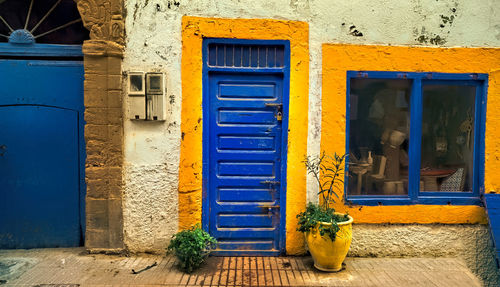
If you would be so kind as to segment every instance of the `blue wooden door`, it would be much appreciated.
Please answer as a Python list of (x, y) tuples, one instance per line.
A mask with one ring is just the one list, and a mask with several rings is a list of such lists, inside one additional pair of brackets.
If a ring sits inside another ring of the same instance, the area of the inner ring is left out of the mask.
[(483, 200), (487, 212), (489, 224), (490, 228), (491, 236), (496, 253), (496, 257), (497, 267), (500, 268), (500, 194), (493, 194), (484, 194)]
[[(285, 163), (283, 156), (286, 151), (286, 139), (287, 101), (283, 100), (288, 97), (285, 81), (286, 76), (281, 68), (266, 72), (267, 67), (250, 71), (243, 69), (212, 69), (208, 67), (207, 71), (204, 108), (209, 110), (204, 112), (204, 140), (208, 140), (204, 146), (205, 170), (208, 175), (207, 183), (208, 193), (208, 230), (218, 240), (217, 255), (277, 255), (283, 252), (284, 211)], [(247, 59), (250, 66), (252, 61)]]
[(0, 248), (68, 247), (81, 245), (82, 241), (81, 206), (80, 202), (82, 197), (84, 149), (83, 138), (83, 67), (81, 62), (70, 62), (27, 60), (0, 60), (0, 223)]

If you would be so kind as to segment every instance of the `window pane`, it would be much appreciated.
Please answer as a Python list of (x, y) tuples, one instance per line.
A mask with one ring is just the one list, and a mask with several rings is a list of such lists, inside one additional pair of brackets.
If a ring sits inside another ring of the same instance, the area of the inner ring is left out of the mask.
[(439, 85), (424, 85), (423, 90), (422, 144), (421, 149), (421, 168), (420, 189), (424, 191), (454, 191), (458, 192), (462, 191), (471, 192), (472, 188), (474, 137), (475, 97), (476, 90), (475, 86)]
[(349, 195), (408, 195), (408, 160), (410, 116), (410, 98), (411, 80), (363, 79), (350, 79), (350, 111), (349, 116), (350, 124), (349, 147)]

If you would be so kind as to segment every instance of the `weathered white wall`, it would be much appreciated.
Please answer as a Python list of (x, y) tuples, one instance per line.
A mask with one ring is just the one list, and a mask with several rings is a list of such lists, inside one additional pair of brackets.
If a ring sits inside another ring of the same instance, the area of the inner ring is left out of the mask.
[[(181, 65), (181, 19), (183, 15), (210, 17), (237, 18), (268, 18), (307, 21), (310, 28), (310, 54), (309, 123), (308, 154), (319, 154), (321, 101), (321, 43), (341, 43), (397, 45), (460, 46), (500, 46), (500, 6), (498, 0), (413, 0), (409, 1), (393, 0), (353, 0), (349, 1), (315, 0), (256, 0), (252, 1), (230, 0), (127, 0), (126, 5), (127, 12), (126, 23), (127, 45), (123, 67), (125, 71), (162, 71), (166, 73), (167, 102), (169, 107), (166, 123), (158, 123), (125, 121), (125, 166), (124, 222), (126, 246), (132, 251), (162, 251), (177, 228), (177, 185), (180, 139)], [(310, 179), (308, 186), (308, 200), (317, 200), (315, 183)], [(357, 231), (368, 236), (372, 233), (372, 228), (358, 227)], [(409, 229), (405, 236), (414, 236), (419, 230)]]

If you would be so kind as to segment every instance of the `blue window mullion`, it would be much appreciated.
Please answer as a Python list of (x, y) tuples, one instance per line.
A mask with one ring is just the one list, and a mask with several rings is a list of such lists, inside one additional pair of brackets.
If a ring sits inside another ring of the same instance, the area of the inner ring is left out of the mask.
[(354, 72), (348, 71), (346, 77), (346, 128), (345, 153), (347, 156), (344, 167), (344, 199), (348, 198), (349, 164), (350, 160), (349, 156), (350, 152), (350, 83), (351, 79), (354, 75)]
[(474, 137), (473, 144), (474, 142), (473, 151), (473, 186), (472, 190), (474, 195), (478, 195), (478, 186), (479, 182), (478, 180), (479, 176), (478, 171), (479, 164), (478, 163), (479, 138), (480, 122), (481, 95), (482, 91), (480, 86), (476, 86), (475, 100), (474, 131)]
[(419, 77), (415, 77), (412, 84), (410, 102), (411, 100), (410, 111), (410, 127), (409, 160), (409, 178), (408, 195), (413, 202), (417, 202), (420, 186), (420, 168), (421, 162), (420, 158), (421, 152), (421, 141), (422, 119), (422, 79)]
[(484, 167), (484, 141), (481, 141), (481, 135), (484, 135), (483, 124), (483, 114), (486, 114), (484, 109), (485, 101), (483, 95), (487, 92), (482, 90), (485, 85), (483, 81), (482, 85), (476, 85), (475, 104), (474, 129), (473, 172), (473, 187), (472, 191), (474, 196), (479, 196), (480, 192), (480, 188), (482, 189), (484, 178), (483, 174), (481, 171)]
[(479, 181), (480, 181), (478, 194), (485, 193), (484, 186), (485, 178), (485, 135), (487, 104), (487, 100), (488, 94), (487, 96), (488, 84), (488, 75), (480, 75), (484, 79), (483, 84), (481, 88), (482, 89), (481, 104), (481, 112), (480, 135), (478, 140), (480, 144), (479, 157)]

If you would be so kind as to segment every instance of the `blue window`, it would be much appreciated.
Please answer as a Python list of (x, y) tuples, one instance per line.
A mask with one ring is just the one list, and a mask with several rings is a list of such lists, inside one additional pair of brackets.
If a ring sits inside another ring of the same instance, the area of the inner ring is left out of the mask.
[(346, 197), (349, 203), (368, 205), (441, 204), (479, 204), (484, 182), (484, 141), (487, 74), (455, 74), (433, 73), (347, 71), (347, 127), (346, 148), (349, 155), (346, 176)]

